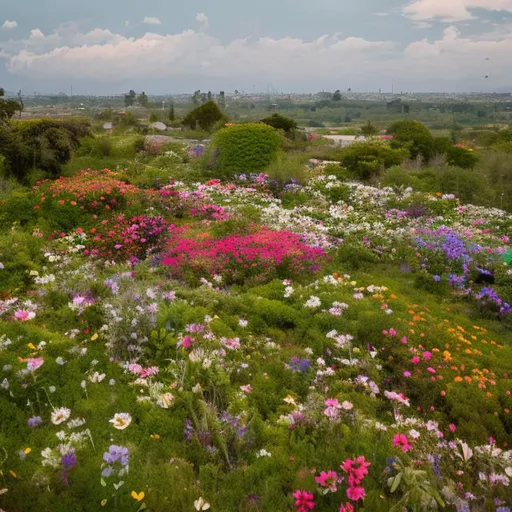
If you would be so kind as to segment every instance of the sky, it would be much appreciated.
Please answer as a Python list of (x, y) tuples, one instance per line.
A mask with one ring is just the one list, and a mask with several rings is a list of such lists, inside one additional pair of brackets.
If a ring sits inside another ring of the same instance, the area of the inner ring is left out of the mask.
[(24, 94), (70, 92), (72, 86), (74, 94), (119, 94), (133, 89), (151, 94), (178, 94), (196, 90), (262, 92), (313, 92), (351, 89), (355, 92), (388, 91), (427, 92), (512, 91), (512, 0), (180, 0), (146, 0), (140, 3), (120, 0), (0, 0), (0, 86), (9, 91), (22, 90)]

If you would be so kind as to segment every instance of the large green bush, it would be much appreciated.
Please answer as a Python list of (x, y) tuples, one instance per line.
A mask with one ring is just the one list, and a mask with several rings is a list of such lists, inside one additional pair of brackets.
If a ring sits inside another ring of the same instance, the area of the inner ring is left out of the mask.
[(427, 127), (418, 121), (410, 120), (402, 120), (394, 123), (387, 129), (387, 133), (393, 136), (392, 146), (396, 148), (408, 148), (411, 159), (416, 159), (419, 155), (426, 163), (435, 155), (435, 148), (434, 139)]
[(367, 142), (356, 142), (344, 150), (341, 157), (343, 166), (354, 176), (362, 180), (367, 180), (379, 174), (388, 168), (402, 163), (407, 156), (407, 152), (403, 149), (395, 149), (391, 147), (386, 143), (381, 141), (371, 141)]
[(221, 130), (215, 135), (212, 144), (215, 169), (224, 177), (230, 177), (237, 172), (243, 173), (261, 171), (274, 160), (282, 143), (281, 137), (275, 129), (263, 123), (249, 123), (231, 126)]
[(205, 131), (211, 131), (214, 126), (221, 121), (226, 119), (215, 102), (209, 100), (208, 102), (196, 108), (187, 114), (187, 116), (182, 120), (182, 124), (192, 130), (199, 128)]

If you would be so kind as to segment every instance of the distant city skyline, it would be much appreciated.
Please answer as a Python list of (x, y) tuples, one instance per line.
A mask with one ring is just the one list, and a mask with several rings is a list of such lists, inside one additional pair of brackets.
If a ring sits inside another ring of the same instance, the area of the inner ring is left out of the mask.
[(0, 24), (0, 87), (14, 91), (21, 89), (27, 94), (69, 92), (71, 85), (75, 94), (110, 95), (133, 89), (155, 95), (187, 93), (196, 90), (266, 92), (269, 87), (293, 93), (340, 89), (364, 92), (391, 92), (393, 82), (395, 92), (503, 92), (512, 90), (512, 73), (509, 61), (512, 54), (512, 0), (367, 0), (358, 3), (351, 0), (279, 1), (261, 0), (255, 3), (220, 0), (214, 5), (206, 0), (191, 0), (179, 3), (166, 0), (155, 0), (128, 6), (120, 0), (77, 2), (66, 0), (23, 0), (2, 6)]

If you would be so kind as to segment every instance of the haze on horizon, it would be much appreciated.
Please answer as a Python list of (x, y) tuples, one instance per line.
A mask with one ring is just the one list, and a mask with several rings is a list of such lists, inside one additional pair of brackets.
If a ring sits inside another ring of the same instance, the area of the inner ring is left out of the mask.
[(395, 91), (422, 92), (512, 91), (512, 69), (509, 62), (512, 51), (512, 0), (366, 0), (360, 3), (349, 0), (317, 0), (313, 2), (287, 0), (250, 2), (190, 0), (186, 2), (151, 0), (128, 6), (120, 0), (78, 2), (69, 0), (22, 0), (16, 3), (0, 0), (0, 85), (8, 90), (37, 91), (43, 93), (68, 91), (71, 83), (76, 94), (116, 94), (132, 88), (154, 94), (180, 93), (196, 90), (239, 90), (262, 92), (270, 88), (292, 92), (316, 92), (320, 90), (389, 91), (394, 80)]

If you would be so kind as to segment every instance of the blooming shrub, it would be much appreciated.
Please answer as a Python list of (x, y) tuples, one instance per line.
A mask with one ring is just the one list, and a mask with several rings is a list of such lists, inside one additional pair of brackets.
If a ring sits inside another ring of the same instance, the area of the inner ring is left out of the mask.
[(172, 275), (182, 278), (187, 274), (211, 277), (215, 275), (222, 276), (225, 282), (241, 282), (245, 279), (253, 277), (260, 281), (268, 280), (273, 276), (286, 271), (294, 273), (318, 269), (318, 264), (324, 253), (323, 249), (310, 247), (303, 243), (298, 235), (290, 232), (280, 232), (263, 229), (253, 234), (215, 239), (205, 233), (189, 238), (184, 237), (186, 230), (181, 227), (170, 230), (169, 246), (161, 262), (168, 267)]
[(125, 261), (130, 258), (144, 259), (151, 253), (161, 248), (165, 239), (167, 225), (163, 217), (152, 217), (143, 215), (127, 218), (121, 214), (120, 216), (105, 220), (100, 223), (99, 228), (92, 228), (85, 244), (84, 254), (88, 255), (99, 256), (103, 258)]

